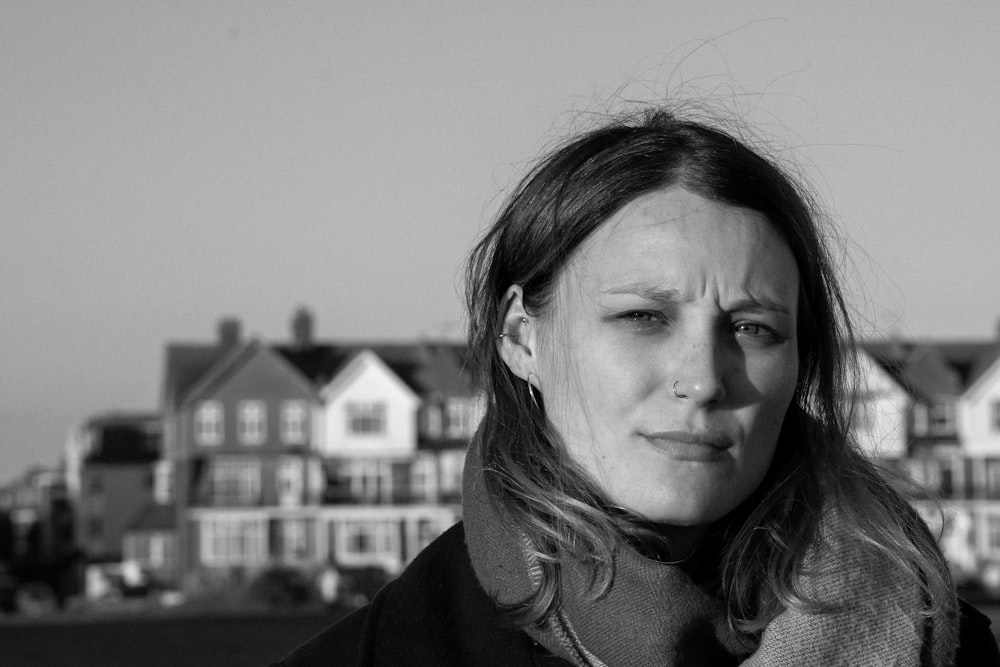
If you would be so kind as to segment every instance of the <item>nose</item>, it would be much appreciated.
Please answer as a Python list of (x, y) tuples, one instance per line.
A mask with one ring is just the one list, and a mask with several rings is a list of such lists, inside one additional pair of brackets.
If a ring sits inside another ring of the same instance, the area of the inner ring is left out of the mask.
[(677, 373), (672, 385), (672, 391), (677, 400), (690, 401), (700, 406), (721, 402), (726, 394), (717, 347), (711, 339), (693, 341), (685, 345), (686, 353), (682, 355), (677, 366)]

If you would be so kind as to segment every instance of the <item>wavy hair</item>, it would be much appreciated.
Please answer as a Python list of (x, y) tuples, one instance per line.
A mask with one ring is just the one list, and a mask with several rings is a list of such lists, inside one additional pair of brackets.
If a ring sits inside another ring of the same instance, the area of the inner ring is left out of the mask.
[(787, 242), (799, 270), (798, 346), (800, 365), (795, 393), (784, 420), (770, 470), (752, 496), (718, 526), (722, 545), (720, 591), (733, 626), (748, 632), (758, 631), (785, 607), (816, 611), (824, 606), (801, 589), (804, 555), (819, 538), (823, 519), (832, 510), (861, 548), (906, 573), (928, 602), (927, 615), (946, 612), (951, 584), (943, 557), (922, 521), (850, 441), (848, 385), (854, 340), (847, 308), (807, 189), (777, 162), (726, 131), (658, 109), (607, 121), (603, 126), (575, 137), (542, 158), (512, 192), (497, 219), (472, 250), (466, 269), (470, 361), (486, 400), (486, 413), (475, 437), (482, 459), (487, 493), (529, 540), (542, 567), (541, 584), (533, 595), (509, 611), (522, 623), (539, 622), (559, 604), (559, 557), (570, 554), (591, 564), (594, 596), (608, 589), (614, 576), (613, 551), (631, 525), (627, 513), (613, 507), (594, 480), (572, 460), (544, 415), (544, 396), (537, 400), (501, 359), (497, 343), (504, 313), (504, 293), (513, 284), (522, 286), (525, 309), (534, 316), (550, 310), (556, 279), (578, 246), (622, 206), (648, 192), (677, 185), (710, 200), (759, 212)]

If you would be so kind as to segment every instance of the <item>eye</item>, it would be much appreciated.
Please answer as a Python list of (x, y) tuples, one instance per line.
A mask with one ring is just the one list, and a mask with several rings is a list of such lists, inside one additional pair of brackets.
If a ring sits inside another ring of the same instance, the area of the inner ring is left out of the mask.
[(734, 332), (737, 337), (750, 341), (767, 344), (775, 344), (786, 341), (786, 337), (769, 325), (753, 321), (742, 321), (734, 323)]
[(764, 328), (761, 324), (750, 322), (740, 322), (735, 325), (736, 333), (744, 335), (757, 336), (764, 332)]
[(620, 315), (619, 318), (632, 323), (638, 323), (658, 321), (662, 321), (662, 314), (650, 311), (632, 311)]

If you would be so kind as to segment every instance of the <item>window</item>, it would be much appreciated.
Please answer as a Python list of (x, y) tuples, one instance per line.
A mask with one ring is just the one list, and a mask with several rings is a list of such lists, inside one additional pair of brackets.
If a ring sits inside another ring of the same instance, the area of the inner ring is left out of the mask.
[(373, 502), (378, 499), (383, 484), (381, 480), (382, 476), (382, 468), (379, 461), (365, 460), (355, 460), (350, 463), (348, 470), (350, 481), (351, 496), (357, 500)]
[(283, 556), (287, 559), (294, 560), (300, 560), (306, 558), (308, 555), (307, 525), (305, 519), (290, 519), (282, 522), (281, 526)]
[(955, 428), (954, 420), (954, 403), (945, 401), (932, 404), (929, 411), (929, 431), (931, 435), (952, 434)]
[(391, 555), (393, 543), (392, 538), (392, 524), (382, 521), (363, 522), (356, 521), (345, 523), (345, 549), (348, 554), (358, 556)]
[(480, 402), (473, 398), (449, 398), (445, 404), (446, 434), (448, 438), (463, 439), (468, 438), (473, 435), (481, 417)]
[(434, 492), (434, 473), (435, 471), (434, 460), (430, 458), (420, 458), (413, 461), (410, 473), (411, 473), (410, 485), (411, 489), (411, 495), (414, 499), (429, 500)]
[(994, 400), (991, 405), (991, 427), (993, 432), (1000, 432), (1000, 400)]
[(238, 439), (242, 444), (255, 445), (264, 442), (266, 435), (266, 410), (263, 401), (243, 401), (239, 404), (238, 415)]
[(386, 429), (386, 407), (384, 403), (377, 402), (369, 403), (351, 403), (346, 406), (349, 431), (354, 434), (375, 435), (384, 433)]
[(280, 505), (289, 506), (299, 505), (302, 501), (304, 481), (304, 463), (301, 459), (293, 458), (284, 458), (279, 462), (277, 478), (278, 496)]
[(988, 550), (995, 553), (1000, 551), (1000, 515), (986, 515), (987, 527), (987, 546)]
[(201, 524), (201, 555), (203, 563), (211, 565), (243, 565), (260, 563), (264, 560), (265, 550), (265, 532), (262, 522), (252, 519), (208, 519)]
[(986, 489), (986, 497), (993, 499), (1000, 499), (1000, 459), (985, 459)]
[(302, 401), (285, 401), (282, 405), (281, 411), (280, 436), (283, 443), (291, 445), (302, 444), (306, 442), (307, 409)]
[(200, 404), (195, 412), (194, 433), (196, 443), (200, 445), (217, 445), (221, 443), (224, 435), (223, 422), (223, 411), (221, 403), (217, 401), (205, 401)]
[(242, 461), (238, 460), (222, 460), (213, 462), (212, 473), (212, 503), (216, 505), (249, 505), (258, 503), (260, 495), (260, 469), (259, 462), (255, 460)]
[(173, 486), (174, 482), (173, 469), (173, 461), (162, 459), (154, 463), (154, 475), (153, 496), (156, 503), (165, 504), (172, 502), (173, 498)]
[(467, 433), (467, 412), (464, 400), (452, 398), (446, 402), (447, 432), (448, 437), (455, 438), (461, 438)]
[(423, 410), (425, 434), (431, 438), (440, 438), (442, 430), (442, 421), (441, 406), (434, 404), (430, 404), (425, 406)]

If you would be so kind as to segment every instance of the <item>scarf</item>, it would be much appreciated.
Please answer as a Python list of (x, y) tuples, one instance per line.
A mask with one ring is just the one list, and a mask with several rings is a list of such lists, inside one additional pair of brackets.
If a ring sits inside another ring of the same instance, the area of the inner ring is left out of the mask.
[[(748, 667), (892, 665), (946, 667), (952, 664), (957, 635), (956, 617), (926, 619), (919, 612), (925, 606), (921, 594), (901, 574), (878, 564), (844, 539), (846, 533), (832, 520), (821, 531), (820, 547), (811, 549), (805, 558), (803, 589), (810, 599), (840, 605), (834, 612), (811, 613), (788, 608), (773, 619), (758, 637), (739, 633), (730, 628), (723, 603), (696, 583), (681, 566), (648, 559), (623, 540), (614, 551), (614, 576), (609, 591), (595, 599), (590, 589), (591, 571), (587, 565), (568, 557), (559, 561), (561, 603), (540, 623), (523, 629), (554, 654), (580, 667), (628, 667), (714, 665), (743, 665)], [(538, 585), (542, 570), (532, 555), (528, 539), (513, 523), (508, 514), (487, 496), (478, 446), (474, 443), (467, 459), (463, 485), (463, 514), (468, 550), (477, 579), (494, 601), (503, 607), (523, 601)]]

